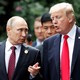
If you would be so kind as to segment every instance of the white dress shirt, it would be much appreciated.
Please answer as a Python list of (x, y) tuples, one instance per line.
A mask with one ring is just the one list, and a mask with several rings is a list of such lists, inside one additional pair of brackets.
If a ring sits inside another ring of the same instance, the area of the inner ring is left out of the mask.
[(43, 40), (42, 42), (37, 39), (36, 42), (37, 43), (36, 47), (42, 44), (43, 44)]
[[(74, 25), (70, 32), (67, 34), (69, 37), (67, 40), (68, 41), (69, 53), (70, 65), (70, 71), (71, 73), (71, 68), (72, 58), (74, 46), (75, 39), (76, 31), (76, 26)], [(63, 36), (65, 35), (62, 35), (61, 42), (60, 54), (60, 58), (61, 60), (62, 51), (63, 39), (64, 41)]]
[[(11, 46), (13, 46), (9, 41), (8, 39), (7, 39), (5, 47), (5, 60), (6, 70), (8, 73), (8, 66), (10, 57), (12, 50), (11, 51)], [(15, 67), (16, 67), (19, 56), (20, 55), (21, 45), (13, 45), (16, 47), (15, 54), (16, 52), (16, 56)]]

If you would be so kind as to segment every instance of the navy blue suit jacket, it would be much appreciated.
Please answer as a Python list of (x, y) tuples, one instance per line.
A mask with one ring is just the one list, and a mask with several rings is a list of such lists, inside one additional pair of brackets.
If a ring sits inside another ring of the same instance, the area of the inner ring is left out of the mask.
[[(28, 66), (31, 65), (35, 64), (37, 62), (41, 63), (40, 57), (40, 53), (39, 50), (38, 50), (34, 48), (29, 46), (25, 47), (26, 46), (22, 45), (21, 48), (20, 56), (16, 67), (15, 70), (12, 80), (29, 80), (30, 78), (30, 73), (28, 71)], [(5, 42), (3, 42), (0, 46), (0, 80), (8, 80), (8, 76), (6, 71), (5, 62)], [(32, 80), (41, 80), (41, 78), (39, 74)], [(26, 55), (25, 50), (28, 50), (28, 52)]]
[(40, 45), (34, 48), (40, 49), (39, 50), (41, 54), (41, 63), (43, 60), (43, 44)]
[[(54, 36), (53, 36), (48, 39), (44, 41), (43, 48), (43, 74), (44, 80), (60, 80), (60, 46), (61, 36), (62, 35), (58, 34)], [(75, 41), (74, 46), (72, 59), (71, 72), (70, 78), (72, 78), (69, 80), (80, 80), (80, 30), (77, 26)]]

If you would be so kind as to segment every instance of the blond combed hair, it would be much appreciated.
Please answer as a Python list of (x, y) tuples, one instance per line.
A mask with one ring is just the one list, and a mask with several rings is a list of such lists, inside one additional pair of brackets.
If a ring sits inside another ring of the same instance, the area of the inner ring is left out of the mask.
[(50, 9), (49, 13), (51, 14), (56, 11), (58, 11), (64, 9), (66, 13), (70, 13), (74, 14), (74, 10), (72, 4), (64, 2), (60, 3), (57, 4), (52, 6)]

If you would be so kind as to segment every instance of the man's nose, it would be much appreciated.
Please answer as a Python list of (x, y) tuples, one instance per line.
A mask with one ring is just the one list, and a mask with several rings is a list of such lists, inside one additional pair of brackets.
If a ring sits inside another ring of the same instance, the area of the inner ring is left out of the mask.
[(51, 34), (51, 30), (52, 29), (48, 28), (48, 34)]
[(56, 24), (57, 24), (57, 19), (53, 19), (55, 20), (52, 20), (53, 25)]
[(22, 34), (23, 37), (27, 37), (25, 36), (27, 35), (25, 31), (23, 31)]

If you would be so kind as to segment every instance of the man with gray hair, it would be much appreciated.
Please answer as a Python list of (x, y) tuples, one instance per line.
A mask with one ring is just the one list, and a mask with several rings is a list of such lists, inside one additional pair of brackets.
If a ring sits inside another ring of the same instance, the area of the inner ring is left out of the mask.
[[(34, 48), (29, 46), (26, 47), (22, 44), (25, 42), (26, 36), (28, 33), (28, 26), (26, 21), (21, 17), (17, 16), (15, 16), (11, 17), (8, 21), (6, 26), (7, 36), (8, 36), (7, 40), (2, 42), (0, 46), (0, 80), (28, 80), (32, 79), (37, 80), (41, 79), (38, 73), (39, 73), (40, 66), (39, 68), (39, 66), (41, 62), (40, 58), (40, 54), (39, 50), (38, 50)], [(31, 70), (32, 70), (30, 74), (27, 67), (31, 66)], [(32, 77), (35, 76), (34, 78)]]
[(52, 22), (55, 28), (56, 28), (56, 32), (59, 33), (54, 36), (50, 38), (45, 40), (43, 46), (43, 74), (44, 80), (80, 80), (80, 63), (79, 65), (80, 61), (80, 31), (79, 27), (75, 24), (76, 22), (76, 21), (73, 8), (71, 4), (70, 3), (62, 2), (64, 3), (59, 3), (51, 7), (49, 12), (51, 16)]

